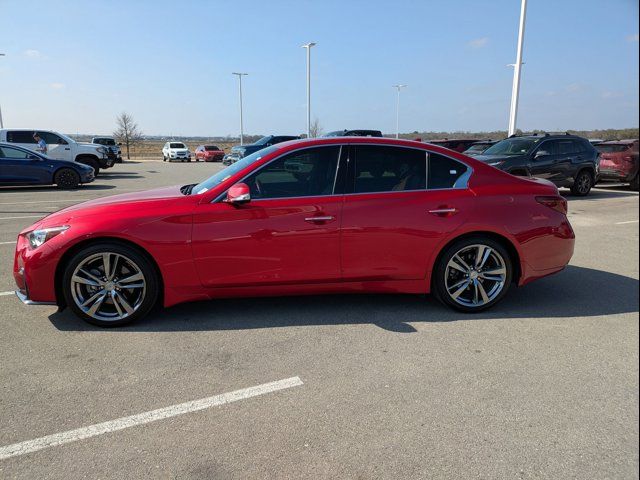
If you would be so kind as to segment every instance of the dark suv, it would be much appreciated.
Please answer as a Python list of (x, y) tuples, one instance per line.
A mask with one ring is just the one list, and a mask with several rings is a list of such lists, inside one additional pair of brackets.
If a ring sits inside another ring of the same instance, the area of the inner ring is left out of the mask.
[(521, 176), (532, 176), (549, 180), (559, 187), (568, 187), (574, 195), (583, 196), (588, 194), (598, 178), (599, 166), (599, 153), (590, 143), (587, 139), (567, 134), (556, 135), (544, 134), (535, 134), (531, 135), (512, 136), (497, 143), (484, 151), (482, 155), (476, 155), (474, 158), (514, 175)]
[(232, 147), (230, 153), (224, 156), (222, 161), (224, 165), (230, 165), (236, 162), (242, 158), (269, 146), (292, 140), (300, 139), (300, 136), (281, 136), (269, 135), (262, 138), (252, 144), (238, 145)]

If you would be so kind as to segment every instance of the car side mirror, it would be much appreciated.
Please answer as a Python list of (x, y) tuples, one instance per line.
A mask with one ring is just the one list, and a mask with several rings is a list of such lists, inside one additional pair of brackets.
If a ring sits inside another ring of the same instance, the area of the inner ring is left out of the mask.
[(250, 193), (250, 189), (248, 185), (244, 183), (237, 183), (230, 187), (230, 188), (227, 192), (226, 202), (233, 204), (241, 204), (248, 203), (251, 199)]
[(540, 157), (547, 156), (549, 155), (549, 152), (547, 151), (541, 150), (537, 152), (536, 153), (534, 158), (536, 159)]

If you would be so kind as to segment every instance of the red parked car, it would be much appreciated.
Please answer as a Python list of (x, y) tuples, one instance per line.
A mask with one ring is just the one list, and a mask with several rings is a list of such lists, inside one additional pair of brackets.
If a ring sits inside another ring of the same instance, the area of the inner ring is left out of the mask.
[(600, 153), (600, 160), (599, 165), (600, 169), (599, 180), (610, 181), (625, 183), (629, 183), (632, 190), (639, 191), (639, 140), (631, 140), (609, 141), (598, 143), (595, 147)]
[(501, 301), (513, 283), (521, 285), (562, 270), (572, 258), (575, 237), (566, 215), (567, 205), (555, 186), (544, 180), (515, 177), (469, 157), (433, 145), (386, 138), (338, 137), (284, 142), (253, 153), (198, 184), (166, 187), (143, 192), (128, 193), (85, 202), (49, 215), (19, 233), (15, 255), (14, 274), (20, 299), (27, 304), (55, 304), (69, 307), (80, 317), (98, 326), (118, 326), (145, 316), (158, 301), (166, 307), (183, 302), (224, 297), (362, 292), (422, 294), (432, 292), (445, 304), (465, 312), (481, 311)]
[(206, 162), (220, 161), (221, 162), (224, 156), (224, 151), (218, 147), (214, 145), (201, 145), (196, 148), (195, 153), (195, 157), (196, 161), (202, 160)]

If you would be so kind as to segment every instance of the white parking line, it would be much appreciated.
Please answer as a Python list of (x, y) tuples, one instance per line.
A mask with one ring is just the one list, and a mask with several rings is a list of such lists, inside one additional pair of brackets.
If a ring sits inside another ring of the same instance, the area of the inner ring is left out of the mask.
[(640, 221), (640, 220), (634, 220), (630, 221), (616, 222), (616, 225), (621, 225), (628, 224), (639, 223)]
[(132, 427), (197, 411), (281, 390), (303, 385), (302, 381), (298, 376), (272, 382), (188, 402), (150, 411), (97, 424), (10, 445), (0, 448), (0, 460), (30, 453), (43, 449), (68, 443)]
[(4, 296), (15, 295), (15, 292), (13, 291), (2, 291), (4, 292), (0, 292), (0, 296)]
[(91, 200), (93, 198), (77, 198), (79, 199), (59, 200), (61, 199), (55, 200), (32, 201), (22, 202), (14, 202), (0, 203), (0, 205), (18, 205), (29, 204), (52, 203), (72, 203), (77, 201), (79, 202), (87, 200)]
[(38, 215), (34, 216), (25, 216), (7, 217), (0, 217), (0, 220), (6, 220), (19, 219), (38, 218), (43, 218), (44, 215)]
[(0, 245), (5, 245), (14, 244), (17, 242), (15, 241), (8, 241), (6, 242), (0, 242)]

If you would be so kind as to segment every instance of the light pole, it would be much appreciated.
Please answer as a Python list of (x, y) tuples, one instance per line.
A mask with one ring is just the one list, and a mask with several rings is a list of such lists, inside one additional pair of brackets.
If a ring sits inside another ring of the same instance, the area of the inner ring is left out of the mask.
[(520, 17), (518, 41), (516, 62), (514, 66), (514, 74), (510, 110), (508, 134), (510, 136), (516, 133), (516, 126), (518, 105), (522, 63), (522, 54), (525, 28), (526, 12), (527, 0), (522, 0), (521, 7), (521, 13)]
[[(0, 104), (0, 128), (2, 128), (4, 127), (3, 122), (1, 106)], [(5, 54), (4, 53), (0, 53), (0, 56), (5, 56)]]
[(394, 138), (398, 139), (399, 137), (399, 118), (400, 96), (400, 89), (408, 86), (405, 84), (397, 84), (392, 86), (397, 89), (397, 102), (396, 123), (396, 137)]
[(237, 76), (239, 81), (239, 98), (240, 120), (240, 145), (243, 145), (243, 133), (244, 135), (243, 126), (243, 109), (242, 86), (242, 76), (248, 75), (248, 73), (232, 72), (232, 74)]
[(303, 45), (302, 44), (302, 48), (306, 48), (307, 66), (306, 74), (307, 90), (307, 138), (311, 138), (311, 78), (310, 80), (311, 67), (310, 63), (311, 59), (311, 48), (317, 44), (313, 42), (311, 42)]

